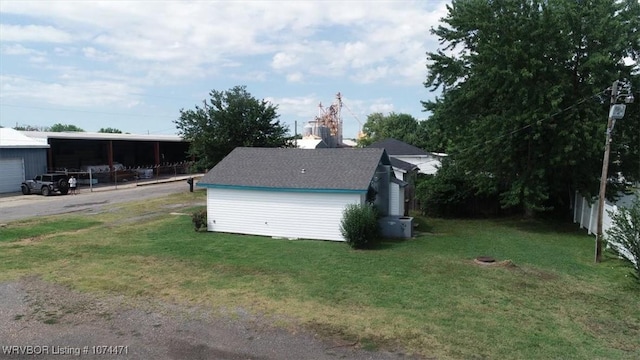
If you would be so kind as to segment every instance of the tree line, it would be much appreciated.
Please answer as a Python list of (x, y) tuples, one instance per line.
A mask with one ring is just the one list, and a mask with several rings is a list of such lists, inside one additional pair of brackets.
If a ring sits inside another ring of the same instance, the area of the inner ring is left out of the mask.
[[(85, 132), (85, 130), (77, 126), (72, 124), (67, 124), (57, 123), (49, 127), (45, 126), (29, 125), (20, 125), (16, 124), (13, 129), (21, 131), (31, 131), (54, 132)], [(124, 133), (120, 130), (115, 128), (108, 127), (106, 128), (101, 128), (97, 131), (100, 133)]]

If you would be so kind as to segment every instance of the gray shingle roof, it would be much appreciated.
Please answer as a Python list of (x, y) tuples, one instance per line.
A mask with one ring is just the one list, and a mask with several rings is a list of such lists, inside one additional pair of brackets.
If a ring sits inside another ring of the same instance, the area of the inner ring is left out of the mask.
[(290, 189), (341, 190), (351, 190), (366, 191), (380, 161), (386, 164), (390, 164), (384, 149), (371, 148), (361, 149), (330, 148), (326, 149), (264, 148), (263, 148), (240, 147), (235, 149), (212, 169), (197, 183), (201, 186), (218, 186)]
[(389, 138), (376, 142), (368, 146), (370, 148), (381, 148), (385, 149), (390, 156), (395, 155), (427, 155), (429, 154), (425, 151), (412, 145), (406, 143), (392, 138)]

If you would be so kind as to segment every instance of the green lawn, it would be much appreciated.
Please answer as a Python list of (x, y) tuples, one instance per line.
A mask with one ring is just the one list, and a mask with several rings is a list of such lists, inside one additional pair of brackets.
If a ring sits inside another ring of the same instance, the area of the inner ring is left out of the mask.
[[(39, 274), (48, 280), (63, 283), (80, 290), (149, 297), (198, 305), (227, 314), (240, 307), (272, 317), (277, 325), (291, 327), (302, 324), (328, 336), (339, 336), (368, 348), (400, 348), (429, 357), (464, 359), (472, 358), (547, 359), (640, 359), (640, 289), (620, 262), (611, 258), (600, 264), (593, 264), (594, 239), (572, 225), (518, 220), (457, 220), (421, 219), (422, 235), (412, 240), (387, 242), (372, 250), (353, 250), (343, 243), (316, 241), (295, 241), (194, 231), (190, 217), (169, 212), (191, 212), (193, 200), (204, 200), (202, 191), (134, 205), (122, 205), (107, 212), (86, 218), (75, 215), (53, 217), (57, 222), (15, 222), (0, 230), (0, 279), (10, 279), (29, 274)], [(486, 267), (475, 264), (472, 260), (481, 254), (513, 262), (511, 266)]]

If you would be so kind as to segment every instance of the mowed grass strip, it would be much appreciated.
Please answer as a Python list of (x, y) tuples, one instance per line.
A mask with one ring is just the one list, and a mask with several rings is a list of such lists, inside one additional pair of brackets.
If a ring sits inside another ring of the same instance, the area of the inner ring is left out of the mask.
[[(25, 271), (84, 290), (148, 297), (200, 305), (226, 313), (242, 309), (272, 316), (278, 325), (289, 326), (301, 323), (323, 334), (357, 342), (366, 347), (400, 347), (408, 351), (441, 358), (586, 358), (631, 359), (640, 358), (640, 290), (627, 275), (629, 270), (612, 258), (601, 264), (593, 264), (593, 239), (567, 225), (515, 220), (449, 220), (421, 219), (421, 227), (429, 231), (412, 240), (385, 242), (375, 250), (355, 251), (343, 243), (298, 240), (294, 241), (252, 236), (194, 232), (190, 216), (168, 215), (172, 211), (187, 213), (193, 210), (188, 198), (177, 196), (161, 202), (147, 204), (146, 208), (125, 207), (97, 218), (105, 223), (86, 230), (101, 236), (87, 236), (85, 232), (50, 238), (33, 246), (24, 246), (0, 253), (0, 268), (6, 276), (23, 275)], [(499, 260), (510, 260), (514, 266), (479, 266), (472, 261), (479, 255), (493, 256)], [(24, 259), (20, 269), (6, 265), (10, 257)]]

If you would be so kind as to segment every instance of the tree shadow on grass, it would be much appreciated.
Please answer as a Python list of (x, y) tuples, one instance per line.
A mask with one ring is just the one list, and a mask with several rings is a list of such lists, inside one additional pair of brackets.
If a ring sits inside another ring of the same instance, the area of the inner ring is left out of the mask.
[(580, 225), (569, 222), (551, 219), (536, 219), (514, 218), (506, 218), (502, 219), (495, 219), (494, 222), (501, 225), (525, 232), (541, 234), (561, 233), (566, 234), (579, 234), (584, 231), (578, 226)]
[(383, 238), (364, 248), (362, 249), (365, 250), (384, 250), (392, 248), (411, 239), (412, 238)]

